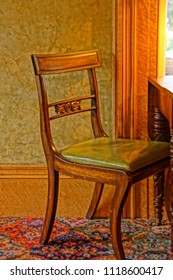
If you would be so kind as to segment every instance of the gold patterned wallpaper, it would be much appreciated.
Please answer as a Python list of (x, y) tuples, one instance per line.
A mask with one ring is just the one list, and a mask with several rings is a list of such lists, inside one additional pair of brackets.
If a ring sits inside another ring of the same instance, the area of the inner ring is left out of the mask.
[[(36, 53), (61, 53), (75, 51), (94, 49), (99, 49), (102, 62), (102, 68), (98, 70), (98, 76), (100, 95), (101, 111), (104, 128), (110, 136), (112, 132), (112, 115), (113, 117), (112, 99), (112, 0), (84, 0), (80, 1), (74, 0), (32, 0), (28, 1), (24, 0), (7, 0), (5, 1), (0, 1), (0, 62), (1, 95), (0, 108), (0, 164), (40, 164), (45, 163), (45, 160), (40, 139), (38, 101), (37, 96), (34, 76), (31, 61), (31, 54)], [(85, 120), (83, 120), (83, 124), (80, 130), (81, 134), (86, 135), (88, 127), (85, 129)], [(71, 127), (71, 133), (77, 133)], [(80, 136), (76, 134), (73, 139)], [(64, 139), (69, 135), (63, 135)]]

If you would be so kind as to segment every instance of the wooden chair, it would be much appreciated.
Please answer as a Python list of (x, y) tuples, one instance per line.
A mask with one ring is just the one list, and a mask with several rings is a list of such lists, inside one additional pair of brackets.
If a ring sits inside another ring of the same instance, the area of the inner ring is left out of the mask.
[[(91, 203), (88, 210), (87, 217), (92, 219), (97, 208), (100, 199), (104, 184), (114, 185), (115, 189), (110, 214), (110, 228), (112, 239), (113, 248), (117, 259), (125, 259), (121, 234), (121, 219), (123, 207), (127, 196), (133, 184), (154, 174), (158, 174), (163, 175), (164, 169), (169, 166), (169, 143), (153, 141), (147, 141), (124, 139), (114, 139), (107, 136), (102, 126), (99, 111), (99, 107), (98, 90), (95, 69), (101, 65), (98, 50), (87, 51), (57, 55), (51, 54), (47, 54), (31, 55), (35, 73), (39, 99), (40, 111), (41, 137), (47, 162), (48, 174), (48, 200), (45, 221), (40, 242), (45, 245), (48, 241), (53, 227), (57, 207), (59, 172), (78, 178), (95, 182), (96, 184)], [(91, 120), (93, 131), (93, 139), (88, 140), (59, 149), (55, 146), (50, 123), (69, 116), (72, 115), (84, 113), (89, 111), (91, 114)], [(82, 97), (78, 96), (56, 101), (49, 101), (47, 95), (46, 78), (51, 75), (59, 75), (63, 73), (72, 71), (83, 71), (87, 72), (90, 86), (90, 94)], [(82, 105), (90, 100), (89, 107)]]

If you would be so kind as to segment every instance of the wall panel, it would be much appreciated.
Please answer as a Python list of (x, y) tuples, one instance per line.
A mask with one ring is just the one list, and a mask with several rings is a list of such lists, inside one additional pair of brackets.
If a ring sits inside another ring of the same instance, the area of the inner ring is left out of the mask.
[[(116, 74), (116, 108), (118, 108), (118, 112), (116, 120), (119, 137), (123, 137), (139, 139), (148, 139), (147, 128), (147, 88), (148, 76), (156, 77), (157, 71), (157, 56), (158, 34), (158, 15), (159, 1), (151, 0), (126, 0), (120, 1), (116, 0), (116, 7), (117, 22), (116, 29), (116, 50), (117, 56), (116, 63), (117, 67)], [(145, 180), (138, 184), (132, 190), (125, 207), (125, 215), (130, 216), (153, 216), (153, 194), (152, 179), (148, 180)]]
[[(47, 201), (47, 169), (45, 165), (0, 165), (0, 216), (16, 216), (43, 217), (45, 213)], [(82, 180), (74, 179), (64, 175), (60, 174), (60, 181), (59, 198), (57, 210), (57, 216), (64, 217), (85, 217), (89, 206), (94, 188), (94, 183)], [(114, 186), (106, 186), (96, 214), (97, 217), (108, 217), (111, 201), (111, 193)]]

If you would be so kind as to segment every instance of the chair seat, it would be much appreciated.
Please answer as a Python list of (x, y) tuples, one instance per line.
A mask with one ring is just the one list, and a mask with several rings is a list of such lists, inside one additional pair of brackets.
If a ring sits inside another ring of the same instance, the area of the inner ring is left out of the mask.
[(163, 159), (170, 156), (170, 144), (166, 142), (150, 141), (135, 140), (127, 139), (115, 139), (107, 137), (100, 137), (70, 146), (61, 150), (61, 154), (70, 161), (85, 164), (110, 168), (114, 168), (128, 171), (132, 172), (137, 170), (141, 168)]

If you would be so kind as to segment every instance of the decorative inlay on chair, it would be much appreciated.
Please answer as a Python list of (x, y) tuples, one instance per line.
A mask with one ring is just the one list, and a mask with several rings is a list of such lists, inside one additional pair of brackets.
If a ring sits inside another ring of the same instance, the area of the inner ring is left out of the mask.
[[(94, 110), (96, 109), (95, 103), (94, 101), (95, 95), (90, 95), (88, 96), (74, 98), (64, 101), (56, 102), (48, 104), (49, 109), (54, 108), (54, 114), (51, 110), (49, 113), (49, 120), (51, 120), (65, 116), (78, 113)], [(88, 103), (84, 101), (89, 100), (87, 99), (91, 99), (91, 103), (89, 107), (88, 104)]]
[(72, 111), (72, 112), (74, 111), (81, 110), (81, 101), (77, 100), (75, 101), (70, 102), (62, 103), (55, 105), (55, 111), (57, 114), (58, 115), (62, 115), (66, 113), (68, 113)]

